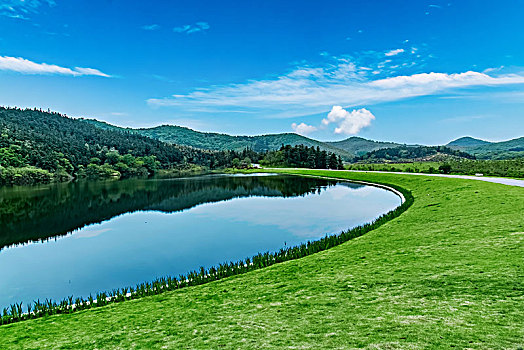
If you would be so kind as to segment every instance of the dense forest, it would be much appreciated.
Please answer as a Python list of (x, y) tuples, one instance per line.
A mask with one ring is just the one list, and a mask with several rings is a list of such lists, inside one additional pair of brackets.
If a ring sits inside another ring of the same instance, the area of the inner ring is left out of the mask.
[(283, 167), (293, 167), (319, 169), (343, 169), (343, 163), (341, 157), (333, 153), (322, 150), (318, 147), (309, 147), (302, 145), (293, 146), (287, 145), (283, 146), (277, 151), (270, 151), (265, 153), (264, 157), (260, 160), (260, 164), (264, 166)]
[(171, 171), (190, 168), (207, 169), (217, 169), (229, 167), (246, 168), (259, 161), (266, 166), (281, 166), (341, 169), (343, 164), (341, 156), (317, 147), (283, 145), (276, 151), (257, 152), (251, 149), (214, 151), (166, 143), (125, 129), (113, 128), (101, 128), (85, 121), (71, 118), (61, 114), (33, 109), (0, 108), (0, 185), (19, 185), (65, 181), (77, 178), (123, 178), (151, 176), (163, 171)]
[(62, 181), (77, 177), (127, 177), (139, 175), (152, 175), (159, 169), (171, 169), (193, 165), (202, 166), (211, 169), (231, 166), (234, 159), (258, 161), (258, 153), (248, 150), (238, 151), (211, 151), (197, 149), (190, 147), (168, 144), (145, 136), (123, 131), (103, 130), (81, 120), (73, 119), (61, 114), (33, 109), (0, 108), (0, 184), (22, 184), (45, 183), (55, 180)]
[(455, 150), (445, 146), (400, 146), (393, 148), (385, 148), (369, 152), (359, 157), (354, 158), (353, 162), (392, 162), (415, 161), (442, 160), (447, 159), (475, 159), (475, 156), (459, 150)]

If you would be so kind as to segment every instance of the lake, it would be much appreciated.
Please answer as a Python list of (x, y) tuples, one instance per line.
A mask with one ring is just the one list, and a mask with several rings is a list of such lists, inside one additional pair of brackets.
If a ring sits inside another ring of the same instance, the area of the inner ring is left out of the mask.
[(80, 182), (31, 187), (0, 188), (0, 308), (22, 301), (26, 305), (36, 299), (60, 300), (69, 296), (84, 297), (103, 291), (130, 286), (165, 276), (175, 276), (197, 269), (252, 256), (260, 252), (274, 251), (328, 235), (368, 222), (401, 204), (400, 198), (392, 192), (376, 187), (331, 180), (285, 175), (252, 174), (248, 175), (212, 175), (174, 179), (139, 179), (99, 182)]

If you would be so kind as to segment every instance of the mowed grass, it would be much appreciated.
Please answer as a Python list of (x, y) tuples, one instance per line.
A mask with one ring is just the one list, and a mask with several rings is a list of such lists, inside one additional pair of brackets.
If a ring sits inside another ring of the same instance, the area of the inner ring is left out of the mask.
[(386, 348), (424, 349), (429, 348), (518, 349), (524, 346), (524, 189), (478, 181), (405, 175), (296, 170), (292, 172), (395, 184), (412, 191), (416, 202), (405, 213), (372, 232), (324, 252), (220, 281), (68, 315), (58, 315), (0, 327), (0, 348), (77, 348), (88, 349), (175, 348), (249, 349), (258, 348), (323, 349)]

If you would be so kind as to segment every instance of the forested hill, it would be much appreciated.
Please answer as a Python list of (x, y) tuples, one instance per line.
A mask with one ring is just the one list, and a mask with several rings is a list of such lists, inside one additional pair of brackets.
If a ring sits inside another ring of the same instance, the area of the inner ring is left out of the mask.
[(382, 149), (369, 152), (359, 157), (355, 158), (355, 161), (372, 162), (377, 162), (381, 163), (386, 162), (401, 162), (424, 161), (438, 161), (464, 159), (474, 159), (475, 157), (467, 153), (444, 146), (398, 146), (400, 147)]
[[(7, 181), (3, 177), (10, 176), (14, 178), (26, 176), (30, 173), (36, 176), (48, 177), (49, 173), (30, 171), (26, 171), (29, 166), (65, 177), (78, 173), (114, 175), (129, 175), (152, 174), (157, 167), (167, 169), (184, 164), (196, 164), (210, 167), (229, 166), (232, 157), (239, 156), (230, 152), (215, 152), (196, 149), (189, 147), (168, 144), (151, 138), (133, 133), (101, 129), (91, 124), (56, 113), (45, 112), (38, 110), (7, 108), (0, 107), (0, 165), (5, 171), (0, 171), (0, 183)], [(12, 173), (14, 169), (26, 169), (23, 173)], [(32, 182), (46, 182), (38, 180)]]
[(353, 136), (341, 141), (331, 142), (326, 142), (326, 143), (338, 148), (342, 149), (348, 152), (357, 156), (361, 156), (369, 152), (375, 151), (381, 149), (388, 148), (392, 148), (399, 147), (404, 145), (392, 142), (386, 142), (369, 140), (364, 138), (358, 137)]
[(487, 141), (467, 136), (466, 137), (462, 137), (453, 141), (449, 142), (447, 145), (448, 147), (459, 148), (464, 148), (477, 147), (487, 145), (491, 143)]
[(448, 147), (470, 153), (481, 159), (512, 159), (524, 157), (524, 137), (516, 138), (511, 140), (499, 142), (490, 142), (469, 137), (463, 137), (448, 143)]
[(231, 150), (240, 151), (246, 148), (250, 148), (257, 152), (271, 151), (280, 149), (282, 145), (291, 145), (289, 146), (303, 145), (309, 147), (318, 147), (323, 150), (337, 154), (346, 160), (351, 159), (354, 154), (331, 144), (311, 139), (297, 134), (291, 133), (272, 134), (256, 136), (234, 136), (225, 134), (201, 132), (184, 127), (169, 125), (164, 125), (156, 127), (135, 129), (129, 128), (122, 128), (100, 121), (89, 119), (84, 119), (84, 121), (103, 129), (110, 130), (121, 130), (146, 136), (169, 143), (189, 146), (201, 149), (218, 150)]

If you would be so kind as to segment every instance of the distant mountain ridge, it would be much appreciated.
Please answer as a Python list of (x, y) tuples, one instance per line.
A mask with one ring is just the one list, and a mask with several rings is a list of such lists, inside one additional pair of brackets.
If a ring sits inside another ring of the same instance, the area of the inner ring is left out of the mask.
[(524, 157), (524, 137), (521, 137), (506, 141), (496, 142), (491, 142), (470, 137), (463, 137), (450, 142), (445, 146), (475, 155), (478, 159), (503, 159)]
[(293, 146), (301, 144), (310, 147), (319, 147), (320, 149), (340, 155), (343, 159), (348, 160), (354, 157), (354, 153), (345, 150), (325, 142), (318, 141), (307, 137), (292, 133), (271, 134), (256, 136), (236, 136), (217, 133), (200, 132), (185, 127), (170, 125), (165, 125), (149, 128), (122, 128), (100, 121), (89, 119), (82, 120), (103, 129), (107, 129), (125, 131), (145, 136), (168, 143), (194, 147), (196, 148), (212, 150), (225, 150), (227, 149), (241, 151), (247, 147), (252, 149), (257, 152), (269, 150), (277, 150), (283, 145), (289, 145)]
[[(392, 142), (376, 141), (354, 136), (348, 138), (344, 140), (323, 142), (293, 133), (285, 133), (254, 136), (236, 136), (218, 133), (196, 131), (186, 127), (171, 125), (164, 125), (148, 128), (125, 128), (112, 125), (108, 123), (92, 119), (80, 119), (101, 129), (128, 132), (145, 136), (168, 143), (210, 150), (233, 150), (240, 151), (246, 148), (250, 148), (258, 152), (279, 149), (283, 144), (293, 146), (302, 144), (309, 147), (318, 147), (322, 150), (340, 155), (346, 161), (366, 154), (366, 153), (388, 148), (409, 147), (417, 147), (422, 145), (411, 145)], [(467, 136), (452, 141), (445, 145), (452, 149), (470, 153), (480, 159), (500, 159), (524, 157), (524, 137), (501, 142), (491, 142)]]
[(332, 142), (326, 142), (326, 143), (336, 147), (344, 150), (356, 156), (361, 156), (369, 152), (370, 152), (386, 148), (394, 148), (402, 146), (407, 146), (398, 143), (390, 142), (374, 141), (359, 137), (354, 136), (348, 138), (344, 140)]

